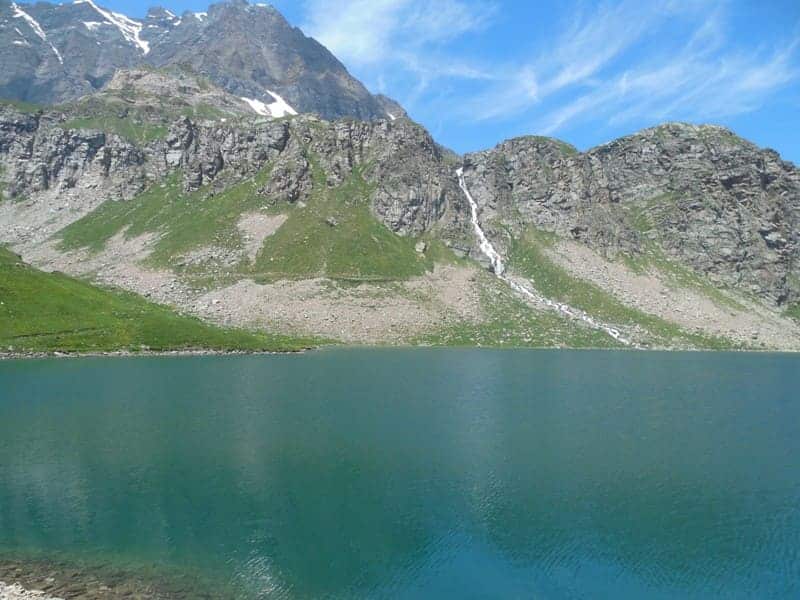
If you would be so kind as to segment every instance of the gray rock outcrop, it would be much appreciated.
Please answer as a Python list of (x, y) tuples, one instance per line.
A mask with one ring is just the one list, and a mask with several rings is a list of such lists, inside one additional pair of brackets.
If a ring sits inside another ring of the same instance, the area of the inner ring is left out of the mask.
[(449, 164), (440, 148), (423, 128), (407, 119), (365, 122), (350, 120), (328, 122), (309, 115), (280, 120), (258, 119), (230, 124), (179, 118), (172, 123), (165, 138), (137, 145), (118, 135), (94, 130), (66, 129), (59, 112), (28, 114), (8, 106), (0, 108), (0, 163), (6, 195), (13, 200), (78, 188), (88, 195), (105, 199), (128, 199), (175, 170), (180, 170), (187, 191), (211, 184), (227, 185), (255, 173), (270, 163), (272, 173), (262, 193), (278, 202), (300, 202), (311, 190), (314, 175), (310, 160), (314, 160), (330, 187), (339, 186), (358, 168), (372, 189), (373, 213), (390, 229), (402, 235), (420, 234), (433, 229), (456, 231), (466, 226), (464, 202)]
[(762, 150), (721, 127), (667, 124), (606, 144), (582, 154), (556, 140), (531, 137), (507, 141), (491, 150), (467, 156), (465, 175), (475, 198), (483, 209), (485, 221), (510, 227), (512, 231), (532, 226), (581, 241), (608, 256), (643, 253), (651, 243), (656, 243), (668, 256), (725, 285), (733, 286), (779, 304), (798, 301), (800, 291), (800, 171), (771, 150)]
[[(181, 173), (185, 190), (226, 187), (270, 165), (270, 176), (260, 193), (274, 202), (303, 202), (320, 176), (328, 187), (337, 187), (358, 171), (369, 187), (374, 216), (399, 235), (436, 234), (457, 251), (480, 259), (471, 225), (469, 206), (458, 186), (455, 169), (463, 164), (466, 181), (480, 209), (483, 227), (501, 250), (530, 226), (584, 243), (606, 257), (651, 255), (654, 250), (721, 285), (734, 288), (782, 307), (800, 301), (800, 171), (773, 151), (761, 149), (720, 127), (671, 124), (650, 129), (582, 153), (558, 140), (530, 137), (507, 141), (493, 149), (460, 158), (435, 143), (426, 130), (405, 117), (368, 122), (349, 119), (326, 121), (309, 114), (277, 120), (255, 116), (235, 97), (186, 77), (170, 106), (212, 105), (234, 118), (193, 116), (159, 108), (148, 114), (135, 102), (119, 98), (120, 91), (149, 81), (154, 89), (137, 90), (134, 96), (150, 98), (161, 87), (172, 85), (163, 72), (120, 73), (106, 91), (54, 110), (30, 112), (7, 105), (0, 108), (0, 186), (8, 199), (43, 198), (42, 202), (56, 202), (62, 193), (88, 210), (105, 200), (127, 200), (175, 170)], [(75, 116), (86, 116), (86, 106), (126, 123), (134, 116), (162, 128), (163, 135), (134, 141), (110, 130), (74, 128)]]

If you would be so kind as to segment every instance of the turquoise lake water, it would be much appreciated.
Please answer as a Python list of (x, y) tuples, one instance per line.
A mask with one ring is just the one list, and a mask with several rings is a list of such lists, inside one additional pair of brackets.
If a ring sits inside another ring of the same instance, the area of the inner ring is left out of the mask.
[(201, 573), (240, 598), (800, 598), (800, 357), (779, 355), (539, 351), (345, 349), (289, 356), (48, 360), (0, 363), (0, 555), (59, 556), (114, 565)]

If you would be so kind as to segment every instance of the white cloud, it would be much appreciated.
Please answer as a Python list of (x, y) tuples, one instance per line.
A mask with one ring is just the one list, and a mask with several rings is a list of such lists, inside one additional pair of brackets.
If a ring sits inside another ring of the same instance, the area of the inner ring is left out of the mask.
[(591, 14), (581, 13), (574, 16), (566, 31), (560, 34), (555, 42), (535, 62), (535, 68), (549, 77), (542, 87), (545, 93), (553, 93), (569, 85), (581, 82), (594, 75), (645, 35), (654, 33), (660, 13), (657, 3), (623, 2), (616, 5), (604, 5)]
[(495, 11), (494, 0), (341, 0), (305, 0), (306, 22), (303, 29), (322, 43), (347, 65), (355, 70), (370, 88), (384, 92), (401, 89), (400, 99), (408, 110), (429, 91), (434, 83), (467, 80), (490, 80), (496, 76), (492, 70), (446, 50), (448, 44), (470, 33), (481, 31), (490, 23)]
[(444, 43), (486, 26), (493, 12), (493, 5), (485, 2), (466, 2), (462, 0), (439, 0), (432, 2), (425, 0), (306, 0), (307, 21), (303, 29), (316, 38), (346, 63), (357, 65), (376, 65), (413, 52), (418, 63), (423, 56), (422, 51), (430, 46)]
[[(544, 40), (539, 51), (526, 63), (519, 65), (505, 65), (502, 70), (508, 75), (467, 103), (465, 108), (478, 120), (489, 120), (516, 115), (544, 102), (549, 97), (572, 88), (601, 85), (607, 70), (644, 40), (655, 38), (668, 19), (675, 18), (675, 8), (670, 0), (647, 2), (624, 1), (613, 4), (602, 4), (592, 12), (578, 11), (562, 23), (552, 39)], [(683, 4), (684, 15), (696, 16), (705, 5), (700, 0)], [(536, 95), (530, 93), (530, 80), (537, 80)]]
[[(613, 126), (641, 119), (656, 121), (680, 119), (697, 120), (719, 119), (756, 110), (779, 89), (797, 79), (800, 73), (793, 63), (797, 42), (770, 51), (720, 52), (720, 40), (716, 35), (708, 36), (699, 29), (681, 51), (659, 55), (633, 66), (622, 73), (603, 80), (565, 105), (548, 111), (536, 121), (534, 128), (542, 134), (554, 134), (566, 126), (589, 120), (603, 122)], [(710, 27), (707, 22), (701, 28), (708, 32)]]
[(582, 3), (566, 8), (566, 16), (547, 23), (531, 23), (536, 32), (527, 50), (519, 39), (514, 39), (514, 53), (492, 62), (482, 61), (477, 43), (470, 51), (468, 42), (502, 18), (513, 18), (513, 9), (500, 10), (501, 0), (305, 0), (306, 18), (305, 30), (326, 45), (374, 89), (396, 95), (410, 109), (417, 107), (432, 118), (473, 123), (527, 120), (535, 133), (553, 134), (582, 122), (611, 127), (635, 120), (654, 122), (666, 119), (714, 120), (755, 110), (782, 88), (798, 79), (797, 36), (782, 44), (778, 39), (772, 47), (752, 47), (754, 43), (737, 38), (727, 18), (730, 0), (619, 0), (590, 5)]
[(400, 13), (409, 0), (352, 0), (341, 3), (324, 0), (311, 0), (307, 3), (308, 21), (304, 27), (305, 31), (320, 41), (342, 60), (349, 64), (379, 63), (384, 61), (390, 49), (390, 43), (393, 32), (398, 28)]

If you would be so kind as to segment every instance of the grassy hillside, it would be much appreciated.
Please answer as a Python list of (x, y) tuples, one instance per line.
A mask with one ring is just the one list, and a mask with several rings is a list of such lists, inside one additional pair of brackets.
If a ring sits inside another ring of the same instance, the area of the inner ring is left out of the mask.
[(735, 348), (734, 344), (726, 339), (686, 331), (676, 324), (627, 306), (610, 293), (591, 283), (575, 277), (549, 259), (544, 251), (547, 244), (552, 243), (552, 235), (530, 229), (519, 239), (514, 240), (510, 249), (510, 265), (514, 271), (532, 280), (537, 290), (548, 298), (562, 302), (582, 310), (605, 323), (635, 327), (647, 333), (654, 346), (685, 346), (720, 350)]
[[(115, 235), (122, 232), (129, 239), (148, 233), (159, 234), (146, 263), (152, 267), (169, 268), (200, 280), (219, 278), (229, 281), (246, 277), (267, 281), (321, 277), (351, 281), (397, 281), (423, 274), (434, 267), (434, 262), (452, 260), (453, 256), (440, 242), (428, 240), (426, 253), (419, 253), (414, 249), (419, 239), (397, 235), (376, 219), (371, 211), (371, 187), (360, 168), (356, 168), (342, 185), (332, 189), (327, 186), (325, 174), (309, 156), (313, 169), (313, 189), (305, 201), (295, 204), (273, 202), (259, 192), (269, 180), (272, 169), (268, 166), (251, 178), (214, 192), (207, 188), (188, 193), (183, 191), (178, 172), (129, 201), (123, 202), (109, 201), (61, 232), (61, 248), (66, 251), (82, 248), (98, 251)], [(241, 253), (246, 242), (236, 224), (242, 215), (254, 212), (285, 215), (286, 220), (276, 232), (265, 240), (255, 259), (251, 260)], [(193, 265), (185, 267), (185, 256), (194, 250), (212, 246), (239, 257), (222, 271), (216, 266)]]
[(15, 255), (0, 247), (0, 351), (37, 351), (90, 352), (151, 349), (157, 351), (184, 349), (242, 350), (251, 351), (292, 351), (310, 347), (315, 341), (217, 328), (194, 318), (179, 315), (167, 308), (148, 302), (136, 295), (102, 289), (63, 275), (42, 272), (22, 263)]
[(571, 348), (624, 348), (623, 344), (616, 341), (604, 332), (590, 328), (555, 312), (534, 310), (509, 287), (485, 271), (480, 273), (481, 293), (481, 307), (484, 317), (481, 321), (476, 323), (466, 321), (446, 326), (414, 340), (418, 344), (438, 346), (520, 348), (566, 347)]
[(311, 156), (314, 184), (311, 196), (304, 206), (295, 208), (284, 225), (272, 236), (266, 240), (253, 266), (253, 272), (258, 278), (270, 280), (325, 276), (332, 279), (360, 281), (383, 281), (402, 280), (422, 274), (433, 267), (435, 252), (422, 255), (415, 251), (416, 239), (395, 234), (373, 216), (370, 206), (372, 187), (366, 180), (362, 169), (356, 168), (341, 186), (331, 189), (327, 188), (325, 175)]
[(107, 201), (91, 213), (63, 230), (61, 248), (67, 250), (83, 248), (100, 251), (109, 239), (124, 230), (126, 238), (134, 238), (146, 233), (158, 233), (159, 237), (149, 261), (152, 266), (165, 267), (175, 266), (182, 254), (205, 245), (234, 249), (242, 246), (242, 239), (236, 225), (238, 219), (244, 212), (268, 208), (266, 199), (256, 192), (264, 184), (270, 173), (268, 167), (253, 178), (229, 187), (222, 192), (212, 193), (206, 187), (191, 193), (183, 192), (179, 173), (173, 173), (164, 182), (155, 184), (131, 201)]
[(5, 107), (10, 107), (23, 113), (31, 114), (35, 114), (44, 110), (42, 106), (26, 102), (10, 99), (0, 98), (0, 108)]
[(796, 320), (800, 321), (800, 303), (794, 303), (789, 306), (786, 310), (785, 314), (790, 317)]

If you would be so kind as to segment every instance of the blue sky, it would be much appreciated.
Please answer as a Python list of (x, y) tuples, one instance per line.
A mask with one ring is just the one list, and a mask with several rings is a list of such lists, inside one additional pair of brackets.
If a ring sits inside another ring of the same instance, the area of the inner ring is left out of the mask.
[[(796, 0), (652, 0), (601, 2), (563, 2), (540, 0), (275, 0), (273, 4), (293, 23), (326, 44), (370, 90), (395, 97), (444, 144), (460, 152), (489, 148), (505, 138), (527, 134), (552, 135), (585, 149), (639, 129), (672, 120), (722, 124), (761, 145), (775, 148), (786, 158), (800, 165), (800, 2)], [(141, 16), (143, 3), (124, 0), (106, 0), (102, 3), (133, 16)], [(163, 0), (162, 5), (174, 11), (206, 9), (208, 1)]]

